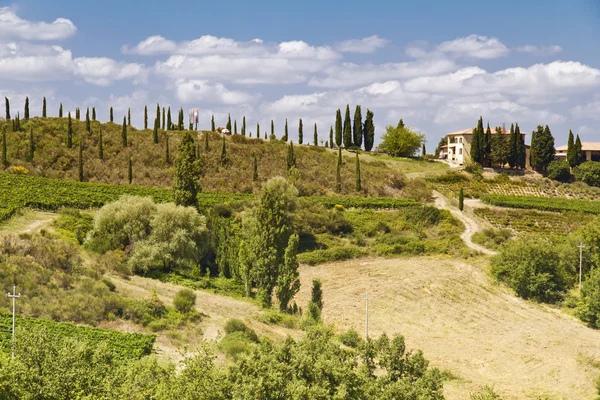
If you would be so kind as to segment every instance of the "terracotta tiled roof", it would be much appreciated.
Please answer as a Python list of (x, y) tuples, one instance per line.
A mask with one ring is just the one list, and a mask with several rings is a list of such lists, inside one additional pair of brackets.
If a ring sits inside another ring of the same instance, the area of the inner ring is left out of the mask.
[[(600, 142), (582, 142), (582, 151), (600, 151)], [(556, 151), (567, 151), (568, 147), (568, 145), (563, 145), (565, 146), (560, 146), (556, 148)]]
[[(447, 136), (457, 136), (472, 135), (472, 132), (474, 128), (464, 130), (447, 134)], [(510, 131), (503, 129), (502, 133), (506, 135), (510, 134)], [(495, 134), (495, 128), (490, 128), (492, 132), (492, 134)], [(521, 132), (521, 135), (525, 135), (525, 133)]]

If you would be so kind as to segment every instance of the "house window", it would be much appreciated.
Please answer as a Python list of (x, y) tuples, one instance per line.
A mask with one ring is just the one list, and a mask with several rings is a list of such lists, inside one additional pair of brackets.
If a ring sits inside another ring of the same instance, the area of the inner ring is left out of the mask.
[(459, 155), (462, 155), (463, 151), (462, 153), (463, 149), (461, 147), (459, 150)]

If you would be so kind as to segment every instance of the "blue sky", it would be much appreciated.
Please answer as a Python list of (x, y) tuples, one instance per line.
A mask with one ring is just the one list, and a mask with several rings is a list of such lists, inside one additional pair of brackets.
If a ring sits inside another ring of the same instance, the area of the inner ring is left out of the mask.
[(325, 140), (338, 108), (359, 104), (374, 111), (377, 136), (401, 117), (409, 125), (427, 134), (430, 150), (443, 134), (472, 127), (480, 115), (493, 126), (517, 121), (528, 134), (539, 124), (549, 124), (558, 144), (564, 144), (569, 128), (586, 140), (600, 140), (600, 4), (599, 0), (550, 1), (411, 1), (348, 1), (342, 2), (310, 1), (291, 2), (273, 1), (120, 1), (86, 2), (67, 0), (35, 0), (0, 4), (0, 93), (10, 98), (14, 112), (22, 107), (24, 97), (29, 94), (33, 114), (39, 113), (42, 96), (48, 97), (49, 114), (56, 113), (60, 101), (67, 110), (96, 106), (99, 119), (107, 119), (109, 106), (114, 106), (117, 118), (131, 106), (134, 125), (141, 126), (144, 104), (154, 110), (157, 104), (200, 109), (200, 126), (208, 127), (213, 112), (219, 125), (224, 125), (228, 113), (239, 122), (245, 114), (250, 132), (260, 121), (262, 134), (274, 118), (277, 132), (282, 133), (285, 119), (289, 121), (291, 138), (296, 139), (298, 119), (302, 117), (306, 131), (316, 122), (321, 138)]

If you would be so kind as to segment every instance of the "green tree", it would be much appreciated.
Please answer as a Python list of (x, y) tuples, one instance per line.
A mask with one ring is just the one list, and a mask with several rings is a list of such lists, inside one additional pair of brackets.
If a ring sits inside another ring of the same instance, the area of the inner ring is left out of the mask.
[(576, 166), (575, 162), (576, 152), (574, 138), (574, 136), (571, 129), (568, 136), (567, 153), (566, 159), (571, 168), (573, 168)]
[(532, 135), (531, 156), (531, 165), (533, 169), (541, 173), (545, 174), (547, 168), (550, 162), (554, 160), (555, 152), (554, 139), (547, 124), (545, 128), (538, 126), (537, 131)]
[(95, 107), (92, 107), (92, 121), (96, 121), (96, 112)]
[(126, 118), (124, 115), (123, 119), (122, 130), (122, 145), (123, 147), (127, 147), (128, 143), (127, 132)]
[(580, 318), (591, 326), (596, 328), (600, 328), (600, 267), (591, 269), (589, 277), (582, 283), (581, 298), (583, 305), (579, 312)]
[(414, 131), (402, 123), (401, 119), (396, 127), (388, 126), (382, 138), (381, 149), (386, 152), (394, 156), (407, 157), (413, 156), (421, 148), (425, 141), (425, 135)]
[(47, 114), (46, 116), (46, 98), (44, 95), (43, 99), (42, 112), (42, 117), (45, 118), (46, 118)]
[(228, 133), (232, 133), (232, 129), (231, 122), (230, 114), (228, 114), (228, 120), (226, 125), (226, 129), (230, 132)]
[(174, 165), (173, 190), (173, 197), (177, 205), (190, 206), (197, 207), (197, 195), (200, 190), (197, 182), (201, 173), (200, 165), (196, 157), (195, 143), (191, 133), (187, 130), (183, 135), (179, 144), (179, 153)]
[(72, 148), (72, 139), (73, 135), (72, 122), (70, 112), (68, 114), (67, 137), (67, 146), (68, 148)]
[(366, 151), (371, 151), (373, 147), (375, 138), (375, 127), (373, 121), (374, 113), (367, 108), (367, 113), (365, 121), (363, 130), (364, 134), (364, 145)]
[(24, 113), (24, 118), (25, 120), (29, 120), (29, 100), (28, 95), (25, 100)]
[(350, 114), (349, 105), (347, 105), (344, 119), (343, 132), (343, 137), (344, 147), (347, 148), (352, 147), (353, 143), (352, 136), (352, 131)]
[(211, 118), (211, 131), (216, 131), (214, 116), (214, 113)]
[(131, 127), (131, 115), (130, 108), (128, 108), (127, 121), (127, 126)]
[(209, 143), (209, 134), (208, 132), (204, 132), (203, 136), (204, 138), (204, 145), (205, 151), (207, 154), (210, 150)]
[[(275, 121), (271, 120), (271, 135), (274, 135), (274, 122)], [(287, 124), (287, 119), (286, 122)]]
[(221, 165), (224, 166), (228, 164), (229, 162), (229, 158), (227, 154), (227, 151), (225, 137), (223, 134), (222, 139), (222, 144), (220, 160)]
[(278, 272), (277, 281), (277, 291), (276, 295), (279, 302), (280, 311), (285, 312), (289, 310), (289, 302), (300, 289), (300, 284), (298, 268), (299, 268), (299, 263), (297, 259), (299, 240), (298, 235), (294, 234), (289, 237), (287, 246), (284, 253), (283, 262)]
[(246, 120), (245, 116), (243, 116), (241, 132), (242, 136), (246, 136)]
[(335, 142), (338, 147), (342, 146), (342, 142), (343, 136), (342, 138), (343, 130), (341, 114), (341, 112), (339, 108), (336, 112), (335, 133)]
[(571, 178), (570, 166), (567, 161), (563, 160), (554, 160), (548, 165), (547, 172), (547, 177), (552, 180), (563, 182), (568, 182)]
[(237, 135), (238, 131), (237, 133), (237, 122), (238, 121), (234, 120), (234, 129), (233, 134)]
[(75, 117), (76, 120), (81, 120), (80, 114), (80, 110), (79, 107), (76, 107), (75, 114), (76, 114)]
[(253, 266), (252, 253), (248, 243), (244, 240), (241, 240), (239, 244), (237, 261), (238, 265), (238, 273), (244, 285), (245, 289), (245, 296), (250, 297), (252, 293), (252, 284), (254, 273)]
[(29, 142), (29, 154), (28, 158), (30, 162), (33, 161), (34, 157), (35, 149), (35, 144), (33, 131), (33, 127), (30, 127)]
[(361, 190), (361, 177), (360, 162), (358, 152), (356, 154), (356, 169), (355, 178), (356, 184), (355, 186), (356, 192), (360, 192)]
[(80, 135), (79, 147), (78, 160), (78, 173), (79, 181), (82, 182), (84, 181), (84, 170), (83, 149), (83, 135)]
[(86, 125), (86, 129), (88, 133), (91, 133), (91, 123), (90, 121), (89, 106), (86, 110), (86, 122), (85, 120)]
[[(156, 116), (155, 118), (158, 122), (157, 126), (160, 126), (161, 122), (160, 106), (158, 102), (157, 104), (156, 111)], [(146, 130), (147, 122), (147, 115), (146, 106), (145, 109), (145, 116), (144, 114), (145, 120), (145, 128)]]
[(458, 205), (460, 211), (463, 211), (464, 207), (464, 191), (462, 187), (461, 187), (459, 192)]
[[(147, 107), (145, 104), (144, 111), (144, 129), (148, 129), (148, 118)], [(156, 127), (156, 123), (155, 121), (155, 125)]]
[(491, 153), (490, 160), (493, 164), (498, 165), (502, 167), (509, 161), (510, 151), (510, 144), (505, 135), (502, 131), (502, 127), (496, 127), (496, 131), (492, 138)]
[(576, 165), (580, 165), (583, 161), (583, 157), (582, 144), (579, 135), (576, 136), (575, 147), (575, 152), (574, 161)]
[(184, 120), (184, 114), (183, 109), (184, 108), (180, 107), (178, 117), (178, 130), (180, 130), (181, 131), (185, 129)]
[(111, 106), (110, 108), (109, 119), (111, 123), (114, 122), (113, 113), (113, 107)]
[(129, 184), (132, 184), (133, 177), (132, 162), (132, 157), (133, 156), (129, 155), (128, 160), (128, 180)]
[(318, 124), (314, 123), (313, 144), (314, 146), (318, 146), (318, 140), (317, 125)]
[(257, 121), (256, 132), (256, 138), (259, 139), (260, 137), (260, 126), (258, 122)]
[(303, 144), (303, 125), (302, 120), (300, 117), (299, 122), (298, 135), (299, 139), (298, 143), (301, 144)]
[(427, 156), (425, 143), (423, 143), (422, 146), (422, 157), (425, 158)]
[(59, 108), (59, 115), (58, 113), (59, 118), (62, 118), (63, 116), (63, 110), (62, 103), (60, 103)]
[(165, 132), (165, 161), (168, 166), (170, 163), (170, 155), (169, 140), (169, 136), (168, 132)]
[(577, 180), (585, 183), (590, 186), (600, 187), (600, 162), (591, 161), (587, 161), (582, 163), (573, 169), (573, 174)]
[(103, 160), (103, 139), (102, 126), (100, 126), (99, 129), (98, 149), (98, 156), (100, 160)]
[(8, 167), (7, 149), (7, 145), (6, 128), (4, 125), (2, 128), (2, 164), (5, 169)]
[(253, 181), (256, 182), (258, 181), (258, 163), (257, 158), (255, 152), (253, 155)]
[(363, 140), (363, 134), (362, 130), (363, 126), (362, 119), (361, 106), (357, 104), (354, 115), (353, 128), (353, 138), (354, 146), (361, 147)]
[(284, 136), (282, 138), (283, 141), (287, 142), (288, 140), (288, 122), (286, 117), (284, 131)]
[(6, 96), (5, 99), (5, 117), (6, 121), (10, 121), (11, 120), (10, 109), (10, 102), (8, 98)]
[(341, 176), (342, 160), (341, 147), (338, 147), (338, 154), (336, 172), (336, 191), (341, 194), (342, 187), (341, 180)]
[(333, 128), (331, 125), (330, 127), (329, 141), (328, 145), (329, 143), (329, 148), (333, 148)]
[(296, 167), (296, 158), (294, 152), (293, 146), (293, 142), (290, 142), (288, 149), (286, 161), (287, 169), (289, 172), (291, 169)]
[(491, 146), (492, 148), (492, 134), (489, 123), (488, 121), (484, 137), (484, 158), (488, 160), (490, 156), (492, 151)]
[(168, 106), (167, 115), (167, 124), (166, 129), (168, 130), (172, 130), (172, 122), (170, 106)]
[(154, 144), (158, 144), (159, 140), (159, 134), (158, 125), (159, 123), (157, 119), (155, 117), (153, 132), (153, 142)]
[(160, 121), (161, 129), (164, 130), (165, 130), (166, 118), (165, 109), (166, 108), (162, 107), (162, 116)]
[(518, 148), (520, 143), (520, 138), (516, 136), (516, 132), (515, 129), (514, 124), (511, 123), (509, 138), (508, 155), (507, 160), (510, 168), (515, 168), (518, 164)]
[(518, 167), (522, 169), (525, 169), (526, 165), (526, 151), (525, 140), (522, 134), (521, 134), (519, 125), (516, 122), (515, 127), (515, 136), (517, 137), (518, 143), (518, 149), (517, 153)]
[[(474, 128), (472, 136), (471, 151), (471, 157), (472, 161), (482, 165), (484, 157), (484, 137), (483, 124), (482, 117), (480, 117), (476, 128)], [(492, 152), (494, 151), (492, 144)]]
[(193, 290), (189, 289), (183, 289), (178, 291), (173, 300), (173, 305), (178, 312), (186, 314), (193, 310), (195, 305), (197, 296)]

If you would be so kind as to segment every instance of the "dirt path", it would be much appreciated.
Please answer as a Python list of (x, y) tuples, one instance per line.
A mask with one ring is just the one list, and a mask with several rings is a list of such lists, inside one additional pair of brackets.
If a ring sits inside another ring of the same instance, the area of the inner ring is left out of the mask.
[(436, 207), (450, 211), (453, 216), (463, 222), (465, 229), (461, 237), (467, 246), (482, 253), (489, 255), (497, 254), (497, 252), (486, 248), (473, 242), (472, 241), (472, 235), (482, 230), (481, 224), (474, 218), (450, 205), (448, 199), (440, 193), (434, 190), (433, 195)]
[(372, 337), (385, 332), (390, 336), (398, 332), (405, 336), (408, 349), (422, 349), (426, 358), (435, 366), (451, 372), (459, 378), (445, 383), (445, 392), (448, 399), (468, 399), (470, 393), (486, 385), (493, 386), (506, 400), (519, 399), (593, 399), (595, 394), (594, 381), (600, 374), (600, 331), (588, 328), (573, 318), (555, 309), (516, 298), (502, 286), (490, 281), (483, 259), (474, 260), (472, 264), (448, 258), (432, 257), (416, 257), (400, 259), (366, 259), (334, 263), (313, 267), (301, 266), (301, 290), (297, 297), (298, 304), (305, 304), (309, 301), (312, 278), (321, 278), (324, 294), (323, 321), (340, 329), (354, 328), (363, 336), (365, 329), (365, 291), (369, 289), (369, 332)]
[(30, 210), (26, 210), (22, 215), (17, 215), (1, 225), (0, 230), (3, 232), (8, 232), (17, 234), (37, 232), (38, 231), (49, 226), (58, 216), (58, 214), (54, 213)]

